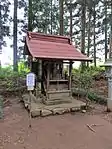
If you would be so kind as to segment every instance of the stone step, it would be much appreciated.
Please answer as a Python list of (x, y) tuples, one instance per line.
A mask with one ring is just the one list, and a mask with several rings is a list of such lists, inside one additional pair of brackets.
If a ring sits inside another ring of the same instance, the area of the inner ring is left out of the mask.
[(81, 110), (82, 106), (84, 108), (86, 105), (87, 104), (83, 102), (78, 100), (73, 99), (71, 103), (66, 103), (54, 105), (48, 105), (42, 104), (32, 103), (31, 109), (31, 113), (32, 117), (41, 116), (45, 116), (58, 114), (62, 114), (66, 113), (73, 112)]
[(44, 102), (44, 104), (49, 105), (54, 105), (66, 103), (71, 103), (72, 101), (72, 97), (68, 97), (70, 98), (60, 99), (58, 99), (48, 100)]

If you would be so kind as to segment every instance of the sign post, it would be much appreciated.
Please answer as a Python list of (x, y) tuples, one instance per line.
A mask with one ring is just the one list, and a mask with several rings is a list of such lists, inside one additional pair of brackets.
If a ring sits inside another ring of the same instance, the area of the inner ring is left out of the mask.
[(34, 91), (35, 81), (35, 74), (30, 72), (30, 73), (27, 74), (26, 79), (26, 83), (27, 89), (29, 92), (29, 127), (31, 127), (31, 104), (32, 100), (31, 102), (32, 94), (33, 89)]

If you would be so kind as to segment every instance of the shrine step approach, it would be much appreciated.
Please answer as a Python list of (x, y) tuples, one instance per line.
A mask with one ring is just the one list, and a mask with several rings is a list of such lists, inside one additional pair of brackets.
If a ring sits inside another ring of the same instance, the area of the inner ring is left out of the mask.
[(58, 115), (66, 113), (76, 112), (81, 110), (81, 109), (86, 107), (86, 103), (83, 102), (79, 100), (77, 100), (73, 98), (71, 101), (72, 102), (65, 102), (57, 104), (49, 105), (47, 105), (41, 102), (42, 101), (38, 99), (38, 101), (35, 97), (35, 96), (32, 95), (32, 99), (31, 106), (29, 106), (29, 98), (30, 98), (28, 94), (24, 95), (23, 94), (23, 99), (22, 97), (24, 105), (27, 110), (31, 110), (31, 116), (34, 117), (39, 117), (39, 116), (43, 117), (53, 115), (57, 115), (58, 113)]

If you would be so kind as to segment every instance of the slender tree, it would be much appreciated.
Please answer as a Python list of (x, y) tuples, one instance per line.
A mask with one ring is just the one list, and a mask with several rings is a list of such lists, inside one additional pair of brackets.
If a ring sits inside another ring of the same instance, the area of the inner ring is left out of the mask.
[[(91, 23), (92, 9), (90, 5), (89, 9), (88, 20), (89, 18), (88, 27), (88, 40), (87, 53), (88, 58), (90, 54), (90, 45), (91, 39), (90, 41), (91, 28)], [(87, 62), (87, 66), (89, 67), (89, 62)]]
[(64, 11), (63, 4), (63, 0), (59, 0), (59, 4), (60, 14), (60, 29), (59, 34), (62, 35), (63, 35), (63, 17)]
[(96, 68), (96, 34), (95, 30), (96, 26), (96, 14), (95, 7), (96, 5), (94, 0), (93, 13), (93, 40), (94, 54), (94, 65)]
[[(2, 54), (2, 39), (3, 41), (2, 34), (2, 23), (1, 16), (2, 18), (1, 13), (1, 1), (0, 4), (0, 54)], [(1, 59), (0, 61), (0, 67), (1, 65)]]
[(72, 33), (73, 35), (72, 30), (73, 26), (72, 19), (73, 19), (72, 12), (72, 0), (70, 0), (70, 36), (72, 40)]
[(52, 9), (53, 3), (52, 5), (52, 0), (51, 1), (51, 33), (52, 35), (52, 30), (53, 26), (52, 28), (53, 24), (52, 26), (53, 20), (53, 9), (52, 11), (53, 7)]
[(84, 55), (85, 53), (85, 34), (86, 20), (86, 0), (83, 0), (82, 4), (81, 8), (82, 6), (81, 19), (81, 51)]
[(29, 2), (28, 7), (28, 31), (32, 31), (33, 29), (33, 25), (32, 22), (33, 24), (32, 18), (33, 18), (32, 5), (32, 0), (27, 1)]
[(2, 12), (1, 0), (0, 2), (0, 55), (2, 52), (2, 39), (3, 41), (2, 32), (2, 17), (1, 10)]
[(18, 69), (18, 68), (17, 64), (18, 66), (17, 62), (18, 64), (17, 51), (18, 53), (17, 48), (17, 24), (18, 26), (17, 19), (17, 10), (18, 4), (18, 0), (14, 0), (14, 9), (13, 22), (13, 63), (14, 71), (17, 71)]
[(104, 1), (105, 13), (105, 62), (107, 58), (107, 0)]
[(112, 58), (112, 0), (111, 1), (111, 9), (110, 22), (110, 48), (109, 57)]
[[(83, 0), (82, 2), (81, 9), (82, 7), (81, 16), (81, 53), (85, 54), (85, 35), (86, 21), (86, 0)], [(85, 62), (82, 62), (82, 72), (85, 67)]]

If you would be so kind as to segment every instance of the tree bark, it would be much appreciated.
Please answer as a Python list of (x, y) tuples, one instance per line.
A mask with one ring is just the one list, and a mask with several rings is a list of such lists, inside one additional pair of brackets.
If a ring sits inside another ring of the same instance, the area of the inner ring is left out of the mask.
[(72, 30), (72, 25), (73, 27), (72, 22), (72, 0), (70, 0), (70, 36), (72, 40), (72, 33), (73, 35)]
[[(1, 16), (2, 18), (1, 13), (1, 1), (0, 4), (0, 54), (2, 54), (2, 39), (3, 41), (2, 34), (2, 23)], [(0, 61), (0, 68), (1, 66), (1, 59)]]
[(32, 0), (29, 0), (28, 13), (28, 31), (32, 31), (33, 29), (32, 24), (33, 26), (32, 21), (32, 15), (33, 17), (32, 10)]
[[(88, 30), (88, 42), (87, 55), (89, 58), (90, 50), (90, 35), (91, 29), (90, 31), (91, 25), (91, 10), (89, 10), (89, 16), (87, 17), (89, 17)], [(89, 67), (89, 62), (87, 62), (87, 66)]]
[(18, 69), (18, 65), (17, 67), (18, 63), (17, 52), (17, 24), (18, 26), (17, 19), (17, 12), (18, 0), (14, 0), (14, 9), (13, 22), (13, 65), (14, 71), (17, 71)]
[(107, 0), (105, 0), (105, 62), (107, 59)]
[[(86, 0), (83, 0), (82, 4), (81, 8), (82, 6), (81, 19), (81, 53), (84, 54), (85, 54), (85, 34), (86, 20)], [(82, 70), (83, 70), (85, 66), (85, 62), (82, 62)]]
[(94, 38), (93, 36), (94, 40), (93, 42), (95, 43), (93, 43), (94, 45), (94, 65), (96, 68), (96, 40), (95, 39), (96, 35), (95, 31), (96, 21), (96, 16), (95, 7), (95, 3), (94, 1), (94, 6), (93, 11), (94, 15), (93, 13), (94, 21), (94, 23), (93, 28), (94, 26), (93, 33)]
[(59, 34), (62, 35), (63, 35), (63, 15), (64, 11), (63, 4), (63, 0), (59, 0), (60, 13), (60, 29)]
[(2, 8), (1, 3), (0, 1), (0, 54), (2, 54), (2, 42), (3, 38), (2, 35), (2, 17), (1, 10), (2, 10), (1, 6)]
[(52, 5), (52, 0), (51, 1), (51, 35), (52, 33), (52, 28), (53, 24), (52, 26), (53, 22), (53, 18), (52, 20), (53, 13), (52, 8), (53, 3)]
[(112, 58), (112, 0), (111, 2), (111, 11), (110, 24), (110, 47), (109, 54), (109, 58)]

